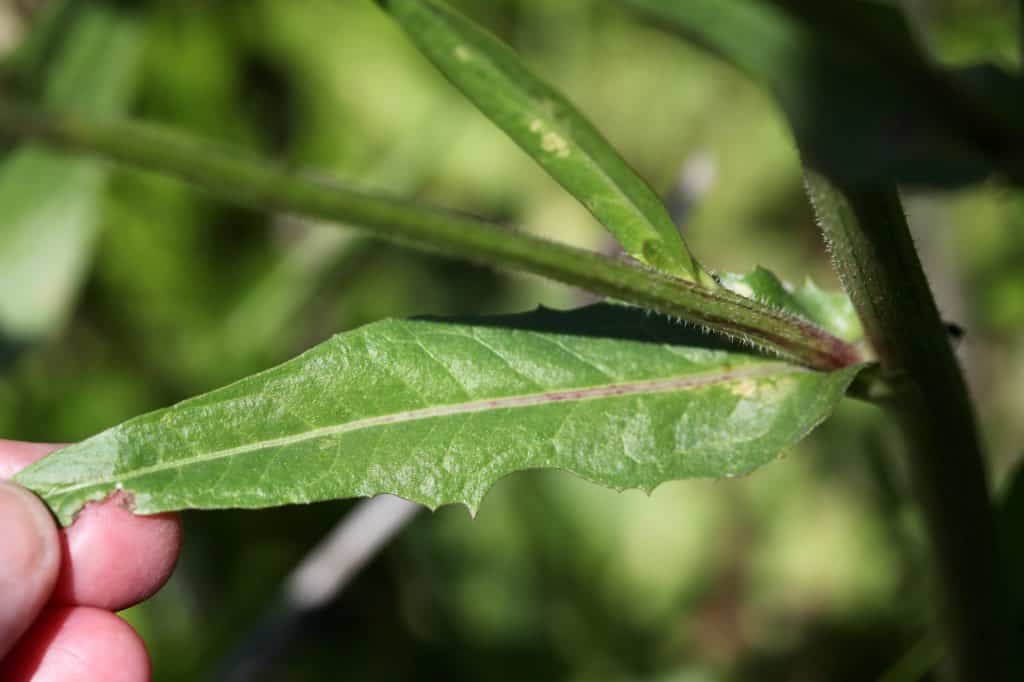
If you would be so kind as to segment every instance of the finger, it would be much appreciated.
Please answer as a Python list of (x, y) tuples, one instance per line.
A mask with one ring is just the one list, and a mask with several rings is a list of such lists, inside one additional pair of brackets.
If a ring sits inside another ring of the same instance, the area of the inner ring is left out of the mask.
[[(119, 610), (145, 599), (160, 588), (171, 574), (181, 547), (182, 529), (178, 515), (135, 516), (128, 508), (128, 500), (122, 495), (115, 495), (104, 501), (87, 505), (70, 527), (61, 530), (61, 566), (54, 594), (55, 602), (61, 604), (91, 606)], [(59, 446), (0, 440), (0, 476), (12, 474)]]
[(119, 493), (103, 502), (86, 505), (73, 525), (62, 531), (63, 552), (61, 569), (54, 595), (55, 603), (92, 606), (116, 611), (146, 599), (162, 587), (173, 571), (182, 542), (182, 528), (178, 515), (137, 516), (131, 512), (123, 495)]
[(22, 640), (7, 659), (0, 663), (0, 679), (11, 682), (27, 682), (31, 680), (45, 680), (51, 682), (145, 682), (151, 678), (150, 662), (142, 641), (127, 622), (108, 611), (87, 607), (62, 607), (48, 609)]
[(51, 596), (60, 563), (60, 547), (57, 530), (48, 510), (32, 493), (11, 483), (0, 481), (0, 658), (8, 652), (31, 624)]
[(61, 446), (57, 444), (23, 442), (0, 439), (0, 479), (9, 479), (17, 472)]

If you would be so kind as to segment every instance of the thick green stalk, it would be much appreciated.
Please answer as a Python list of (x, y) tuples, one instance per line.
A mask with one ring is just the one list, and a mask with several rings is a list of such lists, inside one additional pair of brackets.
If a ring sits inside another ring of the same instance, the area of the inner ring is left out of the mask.
[(818, 369), (834, 369), (860, 361), (856, 348), (812, 324), (722, 289), (711, 289), (615, 259), (505, 229), (485, 221), (408, 202), (356, 192), (309, 173), (283, 169), (240, 152), (221, 149), (211, 142), (125, 122), (110, 123), (54, 114), (0, 99), (0, 134), (36, 140), (116, 160), (186, 180), (223, 199), (250, 206), (291, 212), (361, 227), (379, 237), (493, 266), (530, 272), (703, 325)]
[(997, 555), (995, 528), (982, 449), (969, 396), (945, 329), (919, 261), (896, 189), (839, 188), (820, 176), (809, 173), (808, 188), (842, 283), (851, 297), (885, 372), (904, 375), (903, 390), (892, 396), (887, 403), (905, 430), (912, 467), (946, 598), (945, 611), (953, 662), (960, 680), (1004, 680), (1006, 673), (1008, 626), (1005, 612), (1005, 588)]

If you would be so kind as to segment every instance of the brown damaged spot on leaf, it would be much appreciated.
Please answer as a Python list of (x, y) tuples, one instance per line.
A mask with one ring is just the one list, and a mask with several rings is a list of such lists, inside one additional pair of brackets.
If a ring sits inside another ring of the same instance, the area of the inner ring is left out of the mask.
[(101, 499), (88, 501), (72, 515), (72, 523), (74, 523), (85, 510), (91, 507), (107, 504), (113, 504), (130, 512), (134, 513), (136, 509), (135, 497), (133, 492), (122, 488), (118, 483), (114, 490)]

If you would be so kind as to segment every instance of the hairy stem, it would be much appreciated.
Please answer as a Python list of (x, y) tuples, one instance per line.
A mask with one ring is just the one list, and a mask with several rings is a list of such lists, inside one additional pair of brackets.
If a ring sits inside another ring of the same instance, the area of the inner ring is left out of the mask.
[(858, 350), (813, 324), (720, 288), (713, 289), (591, 252), (511, 231), (478, 219), (409, 202), (353, 191), (316, 175), (282, 168), (240, 152), (220, 148), (211, 142), (127, 122), (102, 122), (48, 112), (0, 98), (0, 134), (38, 141), (100, 156), (188, 181), (222, 199), (249, 206), (289, 212), (347, 224), (367, 230), (378, 237), (497, 267), (526, 271), (696, 323), (772, 351), (810, 367), (830, 370), (860, 361)]
[(945, 614), (953, 662), (960, 680), (1006, 680), (1008, 628), (1003, 578), (998, 560), (994, 522), (982, 449), (967, 389), (916, 252), (896, 189), (884, 188), (868, 190), (835, 186), (819, 175), (808, 174), (808, 189), (830, 247), (840, 279), (853, 301), (885, 372), (903, 375), (902, 390), (886, 401), (904, 429), (915, 480), (946, 597)]

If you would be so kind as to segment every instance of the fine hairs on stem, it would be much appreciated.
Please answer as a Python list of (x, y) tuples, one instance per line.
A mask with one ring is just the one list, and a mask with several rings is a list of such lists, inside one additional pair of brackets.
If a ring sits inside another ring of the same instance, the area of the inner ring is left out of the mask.
[(409, 202), (358, 192), (326, 181), (312, 173), (291, 172), (241, 153), (224, 151), (208, 141), (126, 122), (109, 123), (47, 112), (34, 107), (0, 98), (0, 135), (34, 139), (73, 150), (96, 155), (182, 179), (224, 199), (252, 207), (275, 209), (356, 226), (383, 238), (492, 266), (529, 272), (696, 323), (815, 369), (831, 370), (862, 362), (860, 351), (816, 325), (721, 288), (713, 289), (630, 263), (506, 229), (478, 219)]

